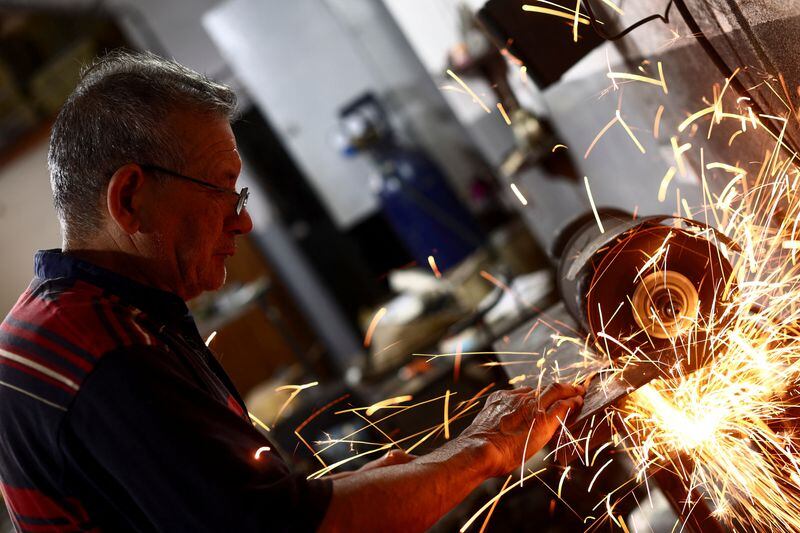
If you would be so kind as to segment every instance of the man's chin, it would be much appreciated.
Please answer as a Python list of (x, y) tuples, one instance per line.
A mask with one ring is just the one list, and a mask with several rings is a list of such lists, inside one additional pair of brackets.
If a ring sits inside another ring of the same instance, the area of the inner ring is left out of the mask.
[(227, 271), (224, 262), (219, 270), (215, 269), (214, 275), (210, 277), (208, 285), (206, 289), (208, 291), (215, 291), (221, 288), (224, 284), (226, 280), (227, 276)]
[(225, 283), (227, 274), (224, 264), (221, 265), (217, 264), (216, 258), (212, 258), (212, 263), (209, 264), (207, 269), (198, 276), (197, 292), (196, 297), (205, 292), (215, 291), (221, 288)]

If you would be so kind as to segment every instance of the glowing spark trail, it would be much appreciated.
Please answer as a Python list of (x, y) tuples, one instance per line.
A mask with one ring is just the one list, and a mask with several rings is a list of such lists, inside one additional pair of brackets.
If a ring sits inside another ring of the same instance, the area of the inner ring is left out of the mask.
[(367, 409), (365, 415), (370, 416), (377, 412), (377, 411), (409, 401), (413, 399), (413, 397), (409, 395), (400, 396), (386, 399), (376, 403), (372, 405)]
[(217, 331), (213, 331), (208, 337), (205, 342), (205, 345), (208, 347), (217, 335)]
[(444, 404), (444, 414), (443, 419), (444, 435), (446, 440), (450, 440), (449, 417), (449, 400), (451, 392), (447, 390), (445, 395)]
[(667, 171), (662, 179), (659, 189), (658, 196), (658, 202), (664, 202), (666, 198), (667, 189), (670, 183), (676, 172), (676, 167), (670, 167)]
[(610, 0), (603, 0), (604, 3), (621, 16), (624, 16), (624, 11)]
[(442, 275), (436, 263), (435, 258), (431, 255), (432, 256), (428, 256), (428, 262), (431, 269), (437, 279), (441, 278)]
[(592, 150), (601, 137), (616, 123), (617, 123), (619, 119), (616, 115), (612, 120), (605, 125), (595, 137), (590, 145), (584, 155), (584, 159), (587, 159)]
[(618, 72), (608, 72), (606, 76), (612, 80), (625, 79), (623, 80), (638, 81), (644, 83), (660, 86), (665, 94), (668, 94), (668, 90), (661, 63), (662, 62), (658, 62), (657, 66), (659, 73), (659, 78), (657, 79), (630, 73)]
[(472, 98), (488, 115), (492, 112), (486, 105), (483, 101), (462, 79), (450, 69), (447, 69), (446, 73), (454, 79)]
[(653, 131), (653, 135), (655, 139), (659, 139), (660, 127), (660, 123), (662, 115), (664, 110), (664, 106), (660, 105), (657, 110), (654, 120)]
[(615, 111), (617, 120), (623, 127), (626, 132), (630, 137), (633, 141), (641, 153), (643, 154), (645, 153), (645, 149), (641, 144), (625, 121), (622, 118), (619, 109)]
[(523, 196), (521, 192), (516, 185), (517, 184), (511, 183), (510, 186), (511, 189), (518, 199), (523, 206), (526, 206), (528, 203), (527, 199)]
[[(539, 326), (547, 328), (551, 343), (537, 352), (513, 351), (503, 352), (520, 360), (478, 360), (485, 365), (515, 369), (519, 363), (528, 364), (509, 383), (533, 383), (562, 379), (577, 383), (596, 375), (599, 393), (630, 369), (655, 368), (662, 371), (658, 378), (629, 393), (624, 400), (594, 414), (585, 433), (573, 435), (564, 423), (550, 444), (546, 460), (568, 451), (576, 460), (548, 482), (537, 476), (553, 466), (532, 472), (524, 469), (517, 484), (508, 477), (502, 489), (478, 509), (460, 528), (462, 533), (487, 511), (482, 530), (501, 497), (534, 476), (560, 501), (567, 479), (574, 485), (590, 467), (594, 473), (586, 488), (592, 498), (590, 516), (580, 516), (589, 531), (601, 531), (604, 523), (628, 531), (622, 513), (625, 498), (638, 499), (639, 489), (652, 490), (648, 484), (666, 472), (686, 494), (677, 531), (686, 525), (687, 516), (703, 506), (730, 531), (800, 531), (800, 404), (800, 190), (800, 170), (797, 155), (783, 138), (787, 122), (798, 117), (783, 77), (768, 76), (747, 91), (771, 91), (787, 108), (758, 116), (749, 105), (750, 98), (742, 95), (727, 110), (722, 103), (735, 75), (711, 89), (710, 96), (686, 111), (686, 118), (671, 132), (662, 118), (664, 105), (657, 106), (652, 137), (669, 139), (674, 159), (658, 185), (658, 202), (664, 202), (676, 176), (688, 178), (693, 170), (698, 173), (699, 197), (683, 197), (675, 186), (675, 213), (704, 220), (708, 228), (677, 218), (667, 224), (668, 234), (654, 252), (642, 257), (631, 271), (631, 282), (667, 277), (680, 229), (693, 238), (709, 240), (709, 247), (730, 265), (730, 273), (709, 272), (707, 281), (720, 290), (719, 302), (711, 295), (709, 314), (689, 316), (669, 299), (671, 315), (685, 322), (685, 329), (669, 335), (668, 354), (647, 353), (657, 327), (668, 332), (655, 304), (637, 311), (635, 295), (621, 295), (618, 307), (599, 319), (601, 327), (594, 338), (538, 319), (524, 340)], [(441, 437), (450, 438), (455, 422), (477, 412), (487, 394), (496, 386), (493, 382), (466, 401), (456, 403), (449, 387), (444, 395), (410, 404), (411, 396), (396, 396), (368, 406), (340, 410), (363, 418), (381, 414), (340, 439), (327, 438), (316, 451), (297, 434), (324, 466), (309, 477), (318, 478), (354, 460), (397, 447), (410, 452)], [(381, 427), (389, 418), (423, 405), (442, 401), (441, 421), (435, 416), (435, 425), (404, 437)], [(576, 25), (590, 22), (575, 9), (526, 5), (522, 9), (565, 19)], [(668, 95), (662, 64), (657, 62), (658, 78), (609, 71), (607, 78), (657, 85)], [(615, 339), (609, 326), (625, 312), (648, 326)], [(608, 130), (618, 122), (643, 154), (644, 148), (618, 111), (593, 139), (585, 153), (584, 160)], [(468, 361), (498, 354), (480, 351), (462, 352), (460, 344), (456, 353), (420, 354), (423, 364), (445, 357)], [(327, 467), (319, 455), (334, 445), (367, 447)], [(566, 364), (556, 351), (567, 342), (578, 350), (580, 361)], [(583, 176), (585, 189), (598, 229), (605, 232), (587, 177)], [(631, 464), (628, 479), (609, 491), (603, 482)], [(278, 415), (299, 392), (317, 382), (281, 388), (292, 391)], [(506, 291), (510, 288), (486, 271), (479, 275)], [(762, 120), (783, 124), (782, 132), (759, 126)], [(593, 445), (598, 436), (606, 425), (611, 437)], [(358, 433), (366, 429), (381, 440), (373, 443)], [(463, 89), (481, 104), (480, 99), (449, 71)], [(727, 157), (723, 151), (737, 139), (737, 149)], [(636, 337), (643, 343), (633, 350), (626, 342)], [(758, 152), (740, 150), (749, 142)], [(519, 189), (510, 187), (524, 205)], [(752, 68), (747, 82), (759, 74)]]
[(503, 118), (507, 125), (511, 126), (511, 120), (502, 104), (498, 102), (497, 105), (496, 105)]
[(573, 42), (578, 42), (578, 31), (580, 15), (581, 0), (576, 0), (576, 3), (574, 11), (574, 17), (572, 27), (573, 25)]
[(363, 343), (363, 347), (369, 347), (371, 344), (372, 338), (377, 327), (382, 318), (386, 315), (387, 311), (386, 307), (382, 307), (376, 312), (371, 321), (368, 327)]
[(277, 413), (273, 421), (273, 427), (283, 412), (299, 393), (306, 389), (316, 386), (320, 383), (316, 381), (300, 385), (286, 385), (275, 388), (275, 392), (292, 391)]
[[(563, 12), (548, 8), (525, 4), (521, 7), (525, 11), (551, 15), (572, 21), (575, 15), (570, 12)], [(578, 19), (578, 23), (586, 25), (590, 23), (588, 19), (581, 16)]]
[(596, 221), (601, 233), (606, 233), (598, 213), (593, 197), (591, 193), (591, 189), (589, 183), (588, 177), (584, 175), (584, 181), (585, 187), (590, 204)]

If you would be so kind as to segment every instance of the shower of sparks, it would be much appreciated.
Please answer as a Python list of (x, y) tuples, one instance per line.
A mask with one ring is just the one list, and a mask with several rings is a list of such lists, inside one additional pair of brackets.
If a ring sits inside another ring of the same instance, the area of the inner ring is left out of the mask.
[(472, 97), (473, 101), (477, 103), (488, 115), (491, 111), (477, 94), (456, 74), (450, 69), (447, 69), (446, 73), (451, 77)]
[[(692, 332), (707, 335), (713, 351), (705, 365), (692, 373), (675, 366), (672, 377), (662, 377), (630, 394), (625, 403), (606, 417), (614, 425), (614, 446), (626, 452), (634, 460), (636, 483), (646, 483), (650, 473), (664, 468), (675, 474), (695, 500), (686, 504), (687, 515), (701, 499), (709, 503), (715, 517), (735, 529), (766, 531), (797, 530), (800, 526), (800, 469), (795, 416), (788, 411), (797, 402), (796, 384), (800, 379), (800, 265), (791, 259), (800, 237), (800, 171), (794, 164), (797, 154), (785, 152), (781, 137), (767, 154), (758, 174), (751, 179), (739, 163), (710, 162), (703, 170), (718, 170), (731, 176), (715, 201), (708, 192), (708, 204), (697, 209), (707, 211), (720, 232), (743, 249), (740, 254), (724, 250), (734, 268), (730, 280), (725, 280), (733, 303), (718, 316), (692, 324)], [(710, 122), (743, 116), (723, 110), (720, 97), (713, 105), (691, 114), (678, 126), (678, 133), (704, 118)], [(635, 352), (617, 360), (606, 372), (606, 376), (647, 358), (645, 353)], [(677, 168), (685, 175), (683, 157), (692, 145), (671, 138)], [(670, 167), (659, 186), (659, 201), (663, 201), (676, 167)], [(746, 116), (748, 124), (755, 128), (765, 116)], [(603, 464), (592, 479), (590, 489), (609, 463)], [(606, 519), (622, 524), (609, 507)], [(685, 198), (678, 197), (681, 208), (690, 211)], [(675, 344), (676, 356), (680, 356), (682, 341)], [(593, 347), (601, 355), (603, 346)]]
[(382, 318), (386, 315), (387, 311), (386, 307), (381, 307), (375, 314), (371, 320), (364, 338), (363, 345), (366, 348), (370, 346), (376, 329), (378, 325)]
[(527, 206), (528, 202), (516, 185), (516, 184), (512, 183), (511, 182), (510, 187), (513, 192), (523, 206)]
[[(535, 472), (520, 464), (499, 492), (482, 505), (460, 529), (463, 533), (483, 516), (483, 529), (501, 497), (534, 478), (560, 502), (565, 488), (588, 476), (574, 475), (579, 468), (591, 474), (591, 481), (581, 487), (593, 506), (590, 515), (581, 517), (589, 530), (597, 530), (602, 521), (627, 531), (619, 503), (641, 486), (649, 493), (654, 474), (668, 471), (687, 492), (682, 519), (706, 502), (715, 518), (735, 530), (800, 531), (800, 423), (797, 412), (800, 377), (800, 175), (797, 155), (787, 147), (782, 134), (761, 126), (767, 123), (784, 125), (798, 117), (785, 82), (780, 76), (765, 79), (761, 86), (785, 101), (787, 118), (756, 114), (743, 96), (727, 107), (724, 100), (730, 79), (711, 89), (700, 110), (682, 109), (685, 118), (672, 133), (662, 119), (664, 104), (658, 107), (653, 124), (653, 138), (669, 138), (674, 161), (658, 183), (658, 201), (664, 202), (676, 176), (687, 178), (692, 167), (700, 174), (701, 201), (690, 196), (692, 206), (675, 187), (676, 213), (705, 220), (716, 231), (691, 229), (714, 243), (719, 252), (733, 266), (729, 279), (721, 280), (726, 302), (707, 317), (690, 320), (690, 328), (671, 344), (676, 359), (682, 359), (702, 334), (709, 350), (692, 372), (677, 364), (667, 366), (640, 347), (611, 360), (609, 347), (626, 346), (602, 330), (595, 339), (558, 331), (542, 317), (533, 325), (550, 329), (556, 347), (569, 342), (577, 347), (583, 361), (559, 368), (554, 348), (536, 352), (502, 352), (520, 360), (485, 361), (483, 366), (529, 365), (508, 383), (536, 384), (556, 380), (587, 383), (593, 377), (604, 391), (615, 377), (638, 365), (665, 365), (663, 376), (630, 393), (622, 403), (593, 415), (588, 432), (573, 434), (564, 423), (551, 443), (545, 461), (550, 461), (563, 451), (575, 456), (572, 466), (547, 466)], [(346, 408), (336, 413), (355, 415), (367, 423), (340, 438), (328, 438), (311, 445), (296, 433), (324, 467), (309, 476), (317, 479), (357, 459), (397, 448), (409, 452), (455, 434), (454, 424), (479, 411), (494, 382), (467, 400), (456, 402), (449, 388), (444, 395), (411, 403), (412, 396), (397, 396), (363, 407)], [(701, 142), (724, 131), (715, 148), (769, 140), (763, 161), (742, 161), (733, 153), (728, 161), (706, 161)], [(380, 426), (392, 417), (434, 402), (442, 420), (411, 435), (398, 435)], [(666, 237), (656, 253), (644, 258), (636, 278), (664, 271), (672, 238)], [(668, 95), (663, 66), (657, 61), (658, 77), (609, 71), (607, 78), (657, 85)], [(590, 22), (576, 10), (525, 5), (524, 10), (572, 20), (574, 28)], [(644, 148), (618, 111), (591, 141), (584, 159), (613, 124), (619, 123), (642, 154)], [(633, 466), (631, 477), (610, 491), (602, 481), (622, 466), (621, 453), (629, 457)], [(494, 352), (463, 352), (460, 345), (456, 353), (424, 354), (427, 362), (450, 356), (459, 368), (462, 361), (499, 355)], [(319, 456), (332, 446), (348, 446), (357, 453), (327, 466)], [(604, 232), (587, 176), (583, 176), (586, 193), (600, 231)], [(612, 430), (608, 441), (590, 445), (592, 435), (606, 425)], [(552, 467), (559, 473), (551, 488), (539, 475)], [(309, 384), (283, 387), (293, 392), (278, 414)], [(490, 111), (454, 73), (447, 73), (486, 110)], [(508, 286), (483, 270), (480, 275), (508, 292)], [(380, 310), (369, 325), (365, 346), (382, 315)], [(368, 441), (364, 429), (381, 436), (377, 442)], [(525, 206), (526, 201), (512, 183), (511, 188)], [(432, 255), (431, 269), (440, 276)], [(606, 326), (614, 317), (600, 318)]]
[(441, 279), (442, 275), (439, 269), (435, 260), (434, 256), (430, 255), (429, 257), (428, 255), (428, 262), (431, 269), (437, 279)]
[(587, 194), (591, 207), (593, 213), (597, 224), (601, 232), (602, 233), (606, 233), (596, 207), (589, 183), (588, 177), (584, 175), (584, 183)]

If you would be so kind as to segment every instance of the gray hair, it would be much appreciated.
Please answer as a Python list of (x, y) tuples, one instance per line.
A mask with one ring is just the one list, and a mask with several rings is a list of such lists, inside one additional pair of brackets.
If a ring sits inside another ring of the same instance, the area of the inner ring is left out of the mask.
[(231, 89), (177, 63), (146, 52), (114, 51), (96, 61), (82, 72), (78, 85), (62, 107), (53, 125), (49, 146), (48, 161), (54, 205), (60, 220), (66, 242), (76, 242), (94, 235), (103, 224), (102, 196), (113, 173), (124, 164), (135, 163), (180, 167), (185, 164), (179, 144), (169, 130), (166, 117), (177, 110), (214, 114), (233, 120), (236, 106), (236, 95)]

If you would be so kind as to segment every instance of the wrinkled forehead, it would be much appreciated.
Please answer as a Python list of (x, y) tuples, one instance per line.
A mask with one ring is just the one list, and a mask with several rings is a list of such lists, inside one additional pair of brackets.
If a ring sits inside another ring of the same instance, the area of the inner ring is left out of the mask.
[(171, 130), (188, 167), (210, 171), (225, 167), (226, 174), (235, 172), (238, 176), (241, 163), (234, 135), (227, 117), (220, 114), (183, 110), (172, 113), (168, 120), (168, 126)]

